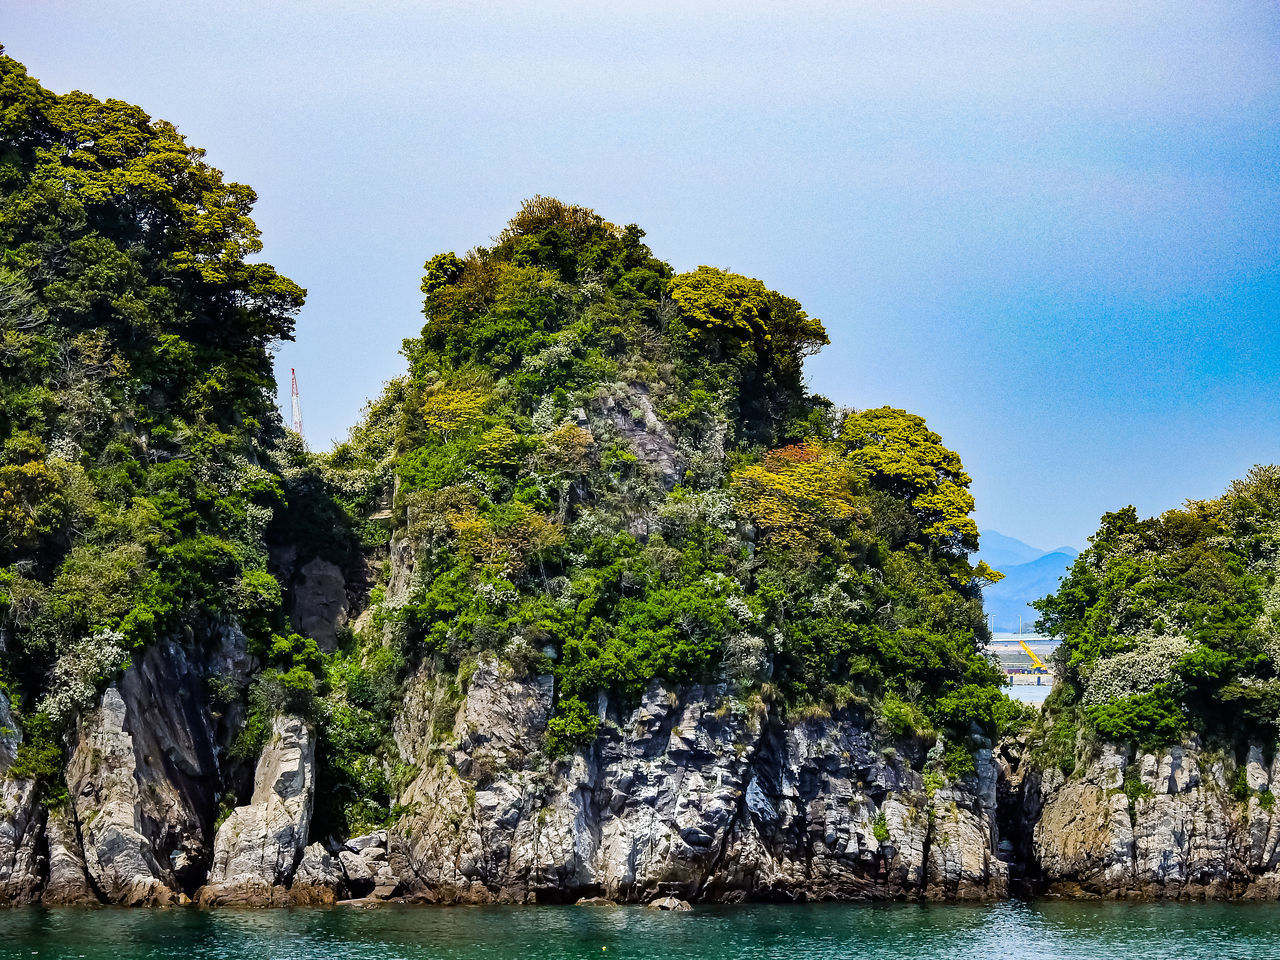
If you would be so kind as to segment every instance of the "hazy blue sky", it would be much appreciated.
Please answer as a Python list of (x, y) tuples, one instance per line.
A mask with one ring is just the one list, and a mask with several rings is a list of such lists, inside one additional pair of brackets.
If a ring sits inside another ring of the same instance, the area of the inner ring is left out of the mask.
[(812, 387), (845, 405), (896, 405), (922, 414), (961, 455), (973, 477), (980, 523), (1045, 547), (1084, 543), (1103, 511), (1134, 502), (1146, 514), (1216, 493), (1255, 462), (1280, 462), (1280, 12), (1275, 2), (1093, 2), (577, 3), (80, 2), (0, 0), (0, 41), (48, 87), (123, 98), (175, 123), (230, 177), (256, 187), (267, 258), (310, 291), (296, 337), (277, 356), (282, 384), (297, 366), (309, 439), (318, 447), (340, 438), (384, 380), (400, 372), (399, 341), (419, 330), (421, 263), (432, 254), (487, 242), (526, 197), (539, 192), (592, 206), (616, 223), (640, 223), (656, 253), (683, 270), (707, 263), (759, 277), (825, 320), (834, 344), (810, 364)]

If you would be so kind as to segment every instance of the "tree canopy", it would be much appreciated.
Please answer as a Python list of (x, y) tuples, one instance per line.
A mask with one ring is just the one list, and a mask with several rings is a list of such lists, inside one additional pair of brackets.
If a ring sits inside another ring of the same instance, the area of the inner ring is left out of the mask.
[(292, 496), (283, 468), (289, 444), (276, 413), (270, 344), (290, 337), (305, 292), (255, 256), (263, 249), (250, 212), (256, 196), (249, 187), (227, 181), (169, 123), (151, 119), (138, 107), (77, 92), (56, 96), (29, 77), (22, 65), (0, 55), (0, 557), (0, 676), (26, 733), (21, 763), (55, 792), (62, 733), (139, 648), (163, 637), (212, 642), (228, 622), (240, 621), (254, 651), (268, 661), (288, 630), (279, 584), (266, 572), (268, 532)]
[(1190, 729), (1221, 742), (1276, 737), (1280, 701), (1280, 467), (1260, 465), (1216, 500), (1188, 502), (1185, 507), (1143, 520), (1132, 506), (1105, 515), (1087, 550), (1078, 557), (1056, 593), (1038, 602), (1043, 628), (1064, 639), (1059, 654), (1064, 677), (1053, 708), (1089, 726), (1105, 739), (1157, 745), (1174, 742)]

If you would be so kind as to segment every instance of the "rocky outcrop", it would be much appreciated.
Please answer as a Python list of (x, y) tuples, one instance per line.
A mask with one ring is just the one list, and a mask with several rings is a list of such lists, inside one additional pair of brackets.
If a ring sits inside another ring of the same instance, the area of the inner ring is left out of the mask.
[[(633, 383), (617, 396), (607, 394), (598, 398), (593, 405), (627, 442), (640, 463), (644, 464), (665, 490), (671, 490), (682, 479), (685, 463), (670, 432), (657, 415), (645, 384)], [(585, 415), (580, 421), (580, 425), (586, 426)]]
[(204, 701), (204, 675), (233, 676), (242, 670), (233, 637), (198, 666), (178, 644), (159, 644), (145, 652), (79, 721), (67, 767), (68, 806), (46, 810), (35, 784), (8, 775), (22, 739), (6, 702), (0, 697), (0, 903), (175, 905), (195, 892), (206, 905), (314, 904), (407, 897), (439, 902), (615, 902), (858, 899), (975, 899), (1025, 892), (1087, 897), (1280, 899), (1280, 821), (1272, 790), (1280, 788), (1280, 762), (1256, 745), (1238, 756), (1207, 750), (1194, 741), (1156, 752), (1106, 746), (1080, 758), (1071, 774), (1024, 759), (1025, 744), (972, 742), (977, 774), (952, 784), (919, 774), (921, 755), (900, 756), (880, 741), (858, 709), (784, 722), (765, 701), (733, 698), (725, 684), (672, 689), (653, 683), (633, 710), (600, 696), (596, 740), (573, 756), (552, 761), (541, 750), (555, 697), (550, 676), (520, 676), (492, 655), (481, 659), (460, 697), (455, 680), (425, 663), (407, 685), (393, 733), (403, 762), (413, 773), (397, 800), (405, 811), (392, 830), (307, 845), (316, 776), (312, 731), (297, 717), (279, 718), (256, 767), (251, 801), (233, 812), (210, 843), (212, 810), (222, 786), (218, 756), (227, 731)]
[(315, 843), (306, 847), (296, 870), (290, 896), (291, 902), (301, 905), (321, 905), (333, 903), (344, 898), (346, 893), (346, 878), (340, 861), (321, 844)]
[(1005, 760), (1006, 774), (1013, 788), (1009, 796), (1020, 812), (1021, 822), (1010, 826), (1012, 834), (1025, 838), (1020, 854), (1030, 889), (1059, 895), (1155, 898), (1280, 898), (1280, 816), (1270, 791), (1273, 783), (1280, 787), (1280, 758), (1267, 763), (1259, 746), (1250, 747), (1241, 764), (1230, 755), (1204, 750), (1195, 741), (1158, 751), (1143, 751), (1106, 744), (1068, 776), (1058, 769), (1023, 769)]
[(46, 837), (48, 848), (48, 878), (41, 896), (41, 901), (47, 905), (83, 905), (96, 904), (98, 899), (90, 884), (84, 859), (74, 824), (68, 816), (60, 812), (50, 814), (46, 829)]
[(180, 646), (168, 642), (147, 649), (138, 663), (104, 692), (99, 707), (82, 718), (67, 772), (67, 781), (88, 875), (95, 890), (109, 902), (127, 904), (167, 904), (177, 902), (197, 883), (208, 860), (206, 832), (219, 786), (215, 737), (200, 676)]
[(35, 786), (31, 781), (4, 779), (0, 781), (0, 902), (23, 903), (31, 902), (38, 897), (41, 885), (42, 864), (39, 849), (43, 812), (36, 803)]
[[(979, 751), (980, 778), (960, 787), (927, 790), (919, 775), (895, 756), (878, 753), (866, 723), (856, 710), (784, 726), (760, 703), (752, 710), (727, 696), (724, 686), (696, 687), (680, 693), (652, 685), (636, 710), (622, 711), (601, 697), (602, 732), (593, 745), (570, 760), (549, 764), (538, 750), (553, 703), (550, 677), (512, 678), (495, 659), (485, 659), (474, 673), (448, 743), (418, 744), (411, 757), (420, 770), (400, 799), (411, 811), (392, 834), (392, 865), (411, 891), (433, 899), (459, 902), (572, 900), (593, 896), (642, 903), (666, 896), (700, 900), (941, 898), (996, 897), (1006, 892), (1007, 871), (995, 854), (995, 767), (989, 750)], [(427, 671), (414, 684), (429, 688), (438, 681)], [(409, 718), (405, 726), (424, 731), (429, 726)], [(405, 702), (432, 702), (411, 692)]]
[(318, 557), (311, 560), (300, 568), (293, 584), (293, 621), (298, 630), (314, 639), (322, 650), (331, 652), (336, 648), (337, 628), (346, 624), (350, 607), (346, 579), (341, 568), (335, 564)]
[(315, 770), (315, 737), (303, 719), (296, 717), (277, 717), (273, 723), (271, 735), (257, 763), (253, 794), (249, 804), (236, 808), (218, 830), (208, 885), (200, 891), (199, 900), (204, 905), (230, 904), (263, 905), (288, 901), (287, 891), (307, 843), (314, 798)]
[(244, 657), (242, 636), (232, 631), (211, 647), (210, 663), (193, 663), (183, 645), (162, 642), (147, 649), (101, 696), (97, 706), (80, 717), (70, 742), (66, 778), (69, 803), (47, 811), (34, 784), (6, 776), (20, 739), (6, 700), (0, 713), (0, 904), (39, 899), (48, 904), (113, 903), (136, 905), (164, 905), (183, 902), (203, 878), (209, 861), (208, 829), (220, 787), (218, 723), (207, 702), (204, 676), (211, 672), (234, 678)]
[(35, 786), (31, 781), (8, 778), (9, 768), (16, 756), (22, 737), (11, 713), (7, 696), (0, 691), (0, 902), (24, 903), (34, 900), (38, 895), (41, 884), (41, 859), (39, 855), (39, 841), (42, 825), (42, 812), (36, 803)]

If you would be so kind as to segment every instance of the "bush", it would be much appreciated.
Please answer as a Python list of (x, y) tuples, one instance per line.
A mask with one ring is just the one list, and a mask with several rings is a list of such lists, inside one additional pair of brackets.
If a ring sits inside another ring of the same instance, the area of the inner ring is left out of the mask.
[(1086, 717), (1104, 740), (1117, 743), (1135, 742), (1144, 749), (1154, 749), (1179, 742), (1188, 720), (1173, 699), (1165, 685), (1159, 685), (1150, 692), (1131, 696), (1114, 702), (1087, 708)]
[(888, 842), (890, 838), (890, 833), (888, 828), (886, 816), (883, 811), (878, 811), (872, 819), (872, 831), (874, 839), (881, 844)]
[(973, 753), (960, 742), (947, 742), (943, 758), (943, 765), (948, 777), (954, 782), (968, 777), (976, 776), (977, 772), (976, 763)]
[(548, 721), (546, 739), (546, 751), (551, 756), (561, 756), (572, 752), (593, 742), (597, 734), (600, 720), (577, 696), (560, 701), (556, 715)]
[(933, 732), (931, 723), (916, 704), (903, 701), (894, 691), (887, 691), (882, 700), (879, 713), (892, 734), (899, 737), (918, 736), (927, 736)]
[(67, 799), (66, 786), (64, 776), (64, 753), (56, 733), (54, 721), (45, 713), (36, 713), (22, 721), (23, 741), (19, 746), (14, 760), (8, 768), (7, 776), (16, 780), (29, 780), (39, 783), (43, 800), (48, 806), (57, 806)]

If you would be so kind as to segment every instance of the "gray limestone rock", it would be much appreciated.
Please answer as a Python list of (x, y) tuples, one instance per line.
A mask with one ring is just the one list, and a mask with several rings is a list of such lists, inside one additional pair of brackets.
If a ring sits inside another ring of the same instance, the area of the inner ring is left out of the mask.
[(90, 885), (83, 856), (74, 825), (66, 815), (59, 813), (51, 813), (47, 821), (46, 834), (49, 852), (48, 877), (40, 900), (47, 905), (87, 905), (99, 902)]
[(42, 867), (38, 843), (41, 833), (43, 812), (38, 805), (35, 784), (28, 780), (0, 779), (0, 903), (24, 903), (32, 901), (39, 895)]
[(385, 851), (387, 844), (387, 833), (384, 829), (370, 834), (350, 838), (343, 845), (344, 849), (358, 854), (370, 848), (381, 848)]
[(1268, 765), (1259, 746), (1249, 747), (1241, 767), (1247, 797), (1242, 802), (1233, 793), (1238, 768), (1234, 758), (1204, 750), (1194, 741), (1152, 752), (1105, 745), (1069, 778), (1059, 770), (1025, 771), (1006, 763), (1006, 777), (1012, 785), (1008, 802), (1020, 806), (1024, 816), (1010, 830), (1029, 834), (1029, 846), (1021, 852), (1029, 875), (1043, 890), (1061, 895), (1157, 898), (1219, 898), (1274, 899), (1280, 896), (1280, 818), (1268, 793), (1280, 770), (1278, 761)]
[(86, 868), (95, 885), (110, 902), (132, 905), (162, 905), (178, 902), (177, 883), (169, 866), (158, 857), (152, 838), (144, 832), (143, 809), (146, 800), (140, 780), (139, 760), (131, 728), (128, 705), (115, 684), (104, 692), (99, 707), (82, 720), (76, 746), (69, 763), (67, 776), (75, 817), (80, 826)]
[(284, 715), (273, 720), (271, 736), (257, 763), (253, 795), (248, 805), (237, 807), (217, 831), (208, 885), (200, 891), (201, 904), (281, 902), (305, 848), (314, 799), (315, 747), (313, 733), (301, 718)]
[(296, 870), (290, 893), (291, 901), (297, 904), (328, 904), (344, 898), (347, 890), (346, 879), (340, 862), (318, 842), (306, 847)]
[[(789, 725), (778, 721), (762, 706), (751, 712), (720, 684), (677, 692), (653, 683), (636, 709), (626, 712), (600, 697), (601, 733), (589, 750), (553, 763), (539, 751), (553, 700), (550, 677), (513, 677), (495, 659), (485, 658), (474, 672), (448, 744), (399, 742), (406, 756), (416, 757), (420, 770), (399, 799), (410, 811), (390, 834), (390, 861), (410, 893), (453, 902), (558, 900), (595, 896), (642, 904), (665, 896), (707, 900), (931, 897), (953, 899), (1004, 896), (1009, 870), (996, 855), (996, 767), (989, 749), (978, 750), (979, 777), (931, 794), (910, 767), (877, 754), (866, 721), (855, 711)], [(409, 715), (398, 729), (429, 734), (430, 725)], [(409, 684), (427, 688), (438, 681), (425, 670)], [(878, 823), (888, 830), (891, 842), (883, 845), (875, 837)], [(406, 710), (429, 700), (409, 695)]]

